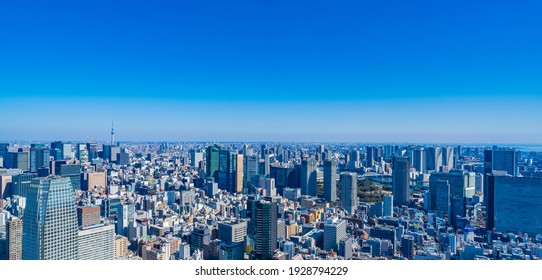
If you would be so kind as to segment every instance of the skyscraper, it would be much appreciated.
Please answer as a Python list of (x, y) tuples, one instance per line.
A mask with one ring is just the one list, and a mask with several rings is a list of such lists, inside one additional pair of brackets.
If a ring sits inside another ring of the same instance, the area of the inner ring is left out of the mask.
[(41, 144), (32, 144), (30, 150), (30, 171), (33, 172), (38, 172), (38, 169), (44, 167), (49, 167), (50, 157), (50, 150), (45, 145)]
[(256, 184), (258, 180), (259, 174), (258, 175), (259, 167), (258, 169), (259, 160), (258, 156), (253, 154), (254, 155), (247, 155), (245, 158), (245, 170), (244, 174), (245, 182), (245, 188), (249, 188), (249, 184), (253, 184), (254, 185)]
[(194, 168), (198, 168), (201, 161), (203, 161), (203, 153), (197, 151), (193, 149), (191, 150), (190, 151), (190, 166), (192, 166)]
[(404, 257), (411, 260), (414, 256), (414, 237), (410, 235), (406, 235), (401, 238), (401, 252)]
[(7, 250), (7, 260), (22, 260), (22, 240), (23, 222), (21, 219), (12, 216), (11, 218), (6, 221), (6, 230), (7, 236), (6, 240)]
[(357, 206), (357, 177), (356, 173), (341, 173), (340, 178), (340, 197), (341, 207), (346, 210), (351, 214), (355, 213)]
[(60, 160), (64, 159), (64, 145), (62, 141), (54, 141), (56, 142), (52, 142), (50, 146), (50, 154), (54, 159), (55, 160)]
[(383, 216), (388, 217), (393, 217), (393, 196), (391, 195), (384, 195), (383, 198)]
[(28, 193), (25, 212), (23, 230), (23, 259), (28, 260), (74, 260), (78, 258), (78, 239), (77, 232), (78, 226), (76, 209), (75, 194), (69, 179), (65, 178), (51, 176), (46, 178), (37, 178), (33, 180)]
[(521, 177), (499, 176), (495, 176), (493, 185), (492, 186), (494, 195), (493, 199), (494, 203), (494, 226), (496, 230), (505, 233), (523, 234), (526, 233), (534, 236), (538, 234), (542, 234), (542, 178)]
[(212, 146), (208, 146), (206, 149), (206, 177), (213, 177), (217, 182), (218, 180), (219, 158), (219, 156), (221, 147), (216, 144)]
[[(448, 173), (440, 172), (434, 173), (431, 175), (429, 184), (431, 195), (432, 209), (442, 212), (447, 213), (450, 219), (451, 224), (455, 225), (456, 216), (465, 217), (465, 198), (471, 198), (474, 194), (474, 181), (470, 179), (471, 174), (474, 178), (474, 173), (472, 174), (465, 172), (456, 170)], [(469, 182), (473, 182), (471, 187)]]
[(221, 150), (219, 153), (218, 183), (219, 188), (227, 191), (231, 193), (236, 193), (236, 185), (235, 185), (237, 161), (237, 153), (227, 150)]
[(340, 240), (346, 236), (346, 220), (332, 219), (328, 219), (324, 225), (324, 241), (323, 250), (333, 250), (334, 252), (338, 252)]
[(517, 165), (517, 151), (510, 149), (502, 149), (495, 146), (492, 150), (487, 150), (484, 152), (485, 160), (484, 158), (485, 172), (489, 173), (492, 171), (506, 171), (509, 175), (514, 176), (518, 176)]
[(328, 201), (332, 202), (336, 200), (336, 178), (337, 162), (334, 158), (330, 160), (325, 160), (324, 163), (324, 198)]
[(256, 205), (256, 234), (257, 238), (256, 243), (256, 258), (262, 260), (268, 260), (272, 259), (273, 252), (277, 249), (277, 203), (275, 199), (268, 197), (259, 200)]
[(89, 161), (92, 161), (94, 159), (98, 158), (98, 147), (97, 143), (86, 143), (88, 153), (88, 157)]
[(84, 168), (90, 166), (89, 155), (87, 148), (87, 145), (84, 143), (79, 143), (75, 145), (76, 148), (77, 158), (80, 162), (80, 165)]
[(455, 168), (455, 162), (454, 151), (454, 147), (444, 147), (442, 148), (443, 168), (447, 169), (442, 171), (449, 171)]
[(442, 156), (442, 148), (440, 147), (428, 147), (426, 151), (426, 169), (430, 171), (439, 171), (443, 161)]
[(393, 188), (392, 188), (394, 204), (399, 205), (406, 205), (409, 203), (410, 181), (410, 163), (408, 157), (394, 157), (393, 162), (392, 177), (393, 183)]
[(351, 150), (349, 154), (350, 157), (348, 161), (348, 170), (355, 170), (360, 167), (360, 155), (359, 150)]
[(426, 161), (426, 150), (423, 148), (417, 148), (412, 151), (413, 155), (413, 167), (419, 172), (423, 172), (427, 170), (426, 165), (425, 167)]
[(234, 181), (234, 192), (240, 193), (243, 191), (244, 177), (244, 170), (243, 166), (244, 162), (244, 155), (242, 154), (236, 154), (235, 170)]
[(315, 159), (311, 158), (302, 161), (301, 176), (301, 191), (302, 195), (316, 196), (317, 192), (317, 163)]

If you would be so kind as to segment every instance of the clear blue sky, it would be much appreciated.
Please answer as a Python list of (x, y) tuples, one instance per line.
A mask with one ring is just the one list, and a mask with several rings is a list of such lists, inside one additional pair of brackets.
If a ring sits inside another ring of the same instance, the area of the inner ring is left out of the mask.
[(17, 1), (1, 1), (0, 7), (0, 140), (40, 139), (107, 139), (112, 119), (115, 123), (117, 140), (351, 141), (368, 142), (382, 141), (508, 143), (542, 143), (542, 2), (538, 1), (290, 1), (129, 1)]

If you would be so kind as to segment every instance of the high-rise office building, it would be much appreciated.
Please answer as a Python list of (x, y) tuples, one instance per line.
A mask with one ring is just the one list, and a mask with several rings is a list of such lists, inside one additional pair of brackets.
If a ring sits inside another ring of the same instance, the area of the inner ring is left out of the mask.
[(128, 229), (130, 224), (136, 221), (136, 213), (135, 204), (131, 203), (124, 203), (126, 204), (121, 204), (117, 206), (117, 211), (118, 215), (115, 232), (118, 234), (126, 236), (128, 235)]
[(0, 143), (0, 157), (3, 164), (0, 165), (0, 166), (5, 167), (9, 166), (7, 164), (8, 161), (11, 161), (11, 159), (8, 160), (9, 151), (8, 149), (10, 145), (9, 143)]
[(324, 163), (324, 198), (328, 201), (332, 202), (336, 200), (337, 178), (336, 172), (337, 170), (337, 162), (334, 158), (330, 160), (325, 160)]
[(419, 172), (423, 172), (427, 170), (426, 165), (425, 167), (426, 161), (426, 150), (423, 148), (417, 148), (412, 151), (412, 156), (413, 154), (412, 161), (412, 166)]
[(383, 198), (383, 216), (386, 217), (393, 217), (393, 196), (391, 195), (384, 195)]
[(328, 251), (333, 250), (334, 252), (338, 252), (340, 240), (346, 236), (346, 226), (347, 228), (346, 220), (332, 219), (328, 219), (324, 225), (324, 238), (323, 249)]
[(84, 168), (89, 167), (90, 165), (89, 154), (86, 143), (79, 143), (75, 145), (76, 149), (76, 154), (78, 161), (79, 159), (80, 165)]
[(356, 173), (341, 173), (339, 183), (340, 181), (340, 198), (341, 208), (346, 209), (350, 214), (354, 213), (357, 208), (357, 177)]
[(38, 176), (34, 173), (23, 173), (21, 174), (12, 176), (12, 194), (24, 197), (27, 197), (28, 191), (30, 187), (32, 180)]
[(114, 225), (99, 224), (81, 228), (78, 232), (78, 260), (113, 260), (115, 257), (115, 229)]
[(449, 171), (455, 169), (455, 161), (456, 157), (454, 157), (454, 147), (443, 147), (442, 150), (442, 157), (443, 161), (442, 165), (445, 170), (442, 171)]
[(451, 195), (450, 184), (448, 180), (440, 179), (436, 179), (431, 181), (430, 186), (431, 204), (431, 209), (441, 213), (444, 213), (446, 216), (450, 214), (451, 208), (451, 200), (452, 196)]
[(190, 166), (194, 168), (198, 168), (200, 164), (203, 160), (203, 153), (193, 149), (191, 150), (190, 151)]
[(492, 188), (494, 207), (494, 212), (493, 216), (495, 229), (500, 232), (507, 233), (522, 234), (527, 233), (534, 237), (536, 234), (542, 234), (542, 178), (526, 177), (495, 176), (491, 188)]
[(273, 154), (266, 154), (264, 158), (264, 170), (263, 175), (269, 175), (270, 173), (270, 168), (273, 163), (274, 165), (275, 159), (275, 155)]
[(211, 240), (211, 233), (208, 227), (203, 225), (200, 225), (194, 229), (190, 237), (190, 253), (193, 254), (197, 249), (201, 252), (203, 252), (205, 245), (206, 245), (210, 244)]
[(115, 254), (115, 258), (120, 258), (124, 257), (128, 255), (128, 246), (129, 242), (127, 237), (119, 235), (115, 237), (115, 246), (114, 250)]
[(360, 167), (360, 154), (359, 150), (351, 150), (349, 154), (348, 166), (348, 170), (355, 170)]
[(8, 159), (9, 161), (4, 163), (6, 167), (11, 168), (22, 169), (20, 170), (26, 171), (30, 170), (29, 159), (29, 153), (26, 151), (22, 151), (24, 150), (20, 149), (16, 152), (9, 152), (8, 155)]
[(258, 181), (259, 177), (259, 160), (258, 156), (253, 154), (254, 155), (249, 155), (245, 156), (245, 169), (244, 176), (245, 180), (244, 185), (245, 183), (245, 188), (249, 188), (249, 183), (253, 185), (256, 185)]
[(286, 188), (291, 188), (296, 186), (295, 181), (295, 172), (293, 166), (284, 166), (274, 165), (276, 166), (271, 166), (271, 170), (270, 177), (275, 179), (275, 185), (279, 194), (283, 195)]
[(394, 204), (399, 205), (408, 205), (409, 201), (410, 183), (410, 163), (408, 157), (394, 157), (393, 161), (392, 178), (392, 188)]
[(234, 174), (235, 172), (234, 179), (234, 192), (240, 193), (243, 191), (244, 179), (244, 170), (243, 166), (244, 162), (244, 155), (242, 154), (236, 154), (235, 169)]
[(275, 199), (268, 197), (259, 200), (256, 204), (256, 258), (262, 260), (268, 260), (272, 259), (273, 253), (277, 248), (277, 203)]
[(401, 239), (401, 252), (403, 256), (404, 257), (410, 260), (413, 259), (414, 255), (414, 237), (410, 235), (404, 235)]
[(263, 196), (272, 196), (270, 197), (276, 196), (276, 192), (275, 179), (273, 178), (261, 178), (259, 183), (260, 187), (264, 192)]
[(81, 190), (81, 165), (77, 164), (64, 164), (60, 166), (60, 175), (65, 178), (69, 178), (72, 186), (75, 190)]
[(50, 150), (45, 145), (41, 144), (31, 144), (30, 153), (30, 171), (33, 172), (38, 172), (38, 169), (44, 167), (49, 167), (50, 157)]
[(86, 227), (100, 223), (100, 207), (98, 206), (93, 205), (90, 205), (86, 206), (77, 206), (77, 212), (78, 226), (82, 227)]
[(54, 141), (56, 142), (52, 142), (50, 146), (50, 154), (54, 159), (55, 160), (63, 160), (64, 158), (64, 143), (61, 141)]
[(302, 161), (301, 174), (301, 191), (302, 195), (306, 195), (315, 196), (317, 195), (317, 163), (315, 159), (311, 158)]
[(441, 167), (443, 162), (442, 153), (442, 148), (440, 147), (428, 147), (426, 151), (426, 169), (429, 171), (439, 171)]
[(237, 157), (237, 153), (227, 150), (221, 150), (219, 153), (219, 158), (218, 181), (218, 185), (220, 189), (225, 190), (231, 193), (236, 193), (236, 186), (235, 182), (236, 178)]
[(213, 177), (217, 182), (218, 180), (218, 175), (220, 156), (219, 157), (220, 151), (221, 149), (219, 145), (216, 144), (212, 146), (208, 146), (206, 149), (206, 177)]
[(7, 249), (6, 247), (7, 257), (8, 260), (22, 260), (22, 242), (23, 222), (21, 219), (11, 216), (6, 222), (6, 231), (7, 235), (6, 241)]
[(471, 173), (460, 171), (453, 171), (448, 173), (442, 172), (433, 173), (430, 178), (429, 186), (431, 194), (432, 209), (448, 214), (451, 224), (455, 225), (456, 216), (465, 217), (465, 198), (471, 198), (474, 194), (474, 179), (475, 173)]
[(27, 196), (23, 228), (23, 259), (32, 260), (73, 260), (78, 258), (78, 241), (77, 230), (78, 228), (75, 195), (74, 191), (68, 178), (54, 177), (33, 179)]
[(234, 222), (236, 223), (228, 222), (223, 222), (218, 224), (218, 239), (228, 243), (235, 242), (235, 243), (240, 242), (244, 242), (247, 234), (247, 222)]
[(99, 157), (98, 150), (98, 144), (96, 143), (86, 143), (88, 154), (88, 160), (91, 161)]
[(486, 174), (495, 171), (506, 171), (509, 175), (514, 176), (518, 176), (517, 163), (517, 151), (512, 149), (506, 149), (495, 147), (493, 149), (484, 151), (484, 171)]

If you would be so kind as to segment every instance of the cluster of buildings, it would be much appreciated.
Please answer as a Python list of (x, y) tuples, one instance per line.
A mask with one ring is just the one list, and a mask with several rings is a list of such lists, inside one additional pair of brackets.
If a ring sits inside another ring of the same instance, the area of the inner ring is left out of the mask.
[(53, 142), (49, 144), (0, 144), (0, 259), (56, 259), (195, 260), (310, 259), (407, 259), (411, 260), (542, 259), (542, 152), (525, 152), (503, 147), (333, 144), (161, 143), (115, 143), (112, 130), (112, 140), (106, 144)]

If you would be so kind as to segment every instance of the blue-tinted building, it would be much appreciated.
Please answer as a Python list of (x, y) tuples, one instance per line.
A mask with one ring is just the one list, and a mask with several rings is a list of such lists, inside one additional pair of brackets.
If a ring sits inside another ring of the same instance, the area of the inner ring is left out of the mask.
[(23, 233), (23, 259), (28, 260), (74, 260), (78, 258), (78, 225), (76, 208), (75, 193), (68, 178), (54, 177), (33, 179), (30, 187), (28, 193), (24, 218)]

